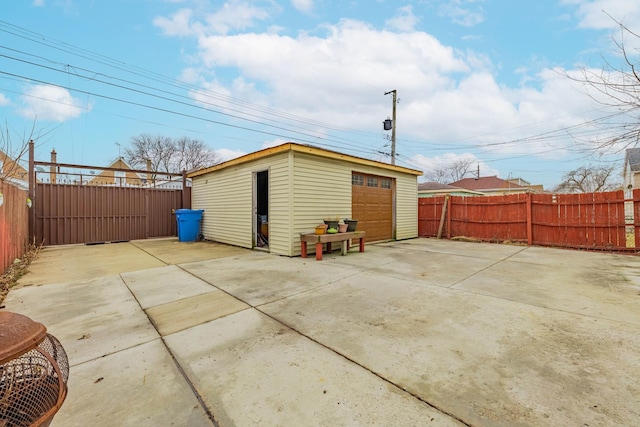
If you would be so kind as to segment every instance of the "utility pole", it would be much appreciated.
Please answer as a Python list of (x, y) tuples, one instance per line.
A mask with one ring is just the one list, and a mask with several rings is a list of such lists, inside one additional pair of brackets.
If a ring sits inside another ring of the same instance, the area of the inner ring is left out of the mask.
[(392, 133), (391, 140), (392, 141), (391, 148), (391, 164), (395, 165), (396, 149), (396, 115), (397, 93), (396, 89), (388, 92), (386, 92), (385, 95), (391, 94), (393, 95), (392, 124)]

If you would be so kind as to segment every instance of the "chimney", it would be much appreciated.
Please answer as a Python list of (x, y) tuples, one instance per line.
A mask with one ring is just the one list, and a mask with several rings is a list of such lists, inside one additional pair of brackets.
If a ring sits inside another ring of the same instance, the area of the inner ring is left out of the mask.
[(56, 149), (52, 149), (51, 154), (51, 159), (50, 161), (53, 165), (50, 166), (50, 181), (52, 184), (57, 183), (57, 177), (56, 170), (57, 166), (55, 165), (57, 162), (57, 154), (55, 150)]
[(146, 158), (146, 166), (147, 174), (146, 179), (147, 177), (147, 182), (150, 183), (152, 179), (152, 166), (151, 159)]

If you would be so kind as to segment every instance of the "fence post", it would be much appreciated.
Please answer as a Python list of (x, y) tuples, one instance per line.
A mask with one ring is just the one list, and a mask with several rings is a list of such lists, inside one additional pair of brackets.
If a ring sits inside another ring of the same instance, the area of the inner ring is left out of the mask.
[(28, 209), (28, 227), (29, 243), (35, 243), (36, 238), (35, 233), (35, 219), (36, 199), (35, 195), (36, 179), (34, 161), (34, 141), (30, 140), (28, 144), (29, 150), (29, 154), (28, 189), (28, 196), (31, 201), (31, 205)]
[(442, 233), (444, 225), (445, 218), (446, 216), (448, 203), (449, 199), (449, 195), (447, 194), (444, 199), (442, 212), (438, 230), (437, 235), (438, 240), (442, 237)]
[(635, 189), (632, 191), (633, 205), (633, 220), (634, 236), (635, 242), (634, 242), (636, 250), (640, 247), (640, 218), (637, 217), (640, 212), (640, 190)]
[(451, 239), (451, 220), (453, 212), (452, 207), (453, 209), (452, 201), (452, 197), (449, 196), (451, 195), (447, 195), (448, 197), (448, 206), (449, 204), (448, 215), (446, 216), (447, 222), (447, 239)]
[(186, 170), (183, 169), (182, 174), (182, 208), (186, 208), (187, 206), (187, 189), (186, 191), (187, 185)]
[(527, 193), (526, 205), (527, 217), (527, 240), (528, 246), (533, 246), (532, 227), (532, 193)]

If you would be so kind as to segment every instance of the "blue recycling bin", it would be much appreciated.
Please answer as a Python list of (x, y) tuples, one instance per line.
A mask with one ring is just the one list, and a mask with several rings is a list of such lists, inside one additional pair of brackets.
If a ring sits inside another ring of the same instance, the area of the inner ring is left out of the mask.
[(200, 209), (199, 210), (189, 209), (179, 209), (175, 211), (177, 223), (178, 238), (180, 242), (191, 242), (196, 241), (200, 232), (200, 224), (204, 210)]

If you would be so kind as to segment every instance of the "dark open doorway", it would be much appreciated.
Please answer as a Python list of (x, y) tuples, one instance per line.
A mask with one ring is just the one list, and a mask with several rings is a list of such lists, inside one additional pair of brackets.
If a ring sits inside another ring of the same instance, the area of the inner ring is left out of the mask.
[(255, 210), (255, 219), (254, 223), (256, 228), (255, 239), (255, 247), (264, 249), (268, 249), (269, 245), (269, 232), (268, 191), (269, 187), (268, 178), (268, 171), (262, 171), (255, 173)]

